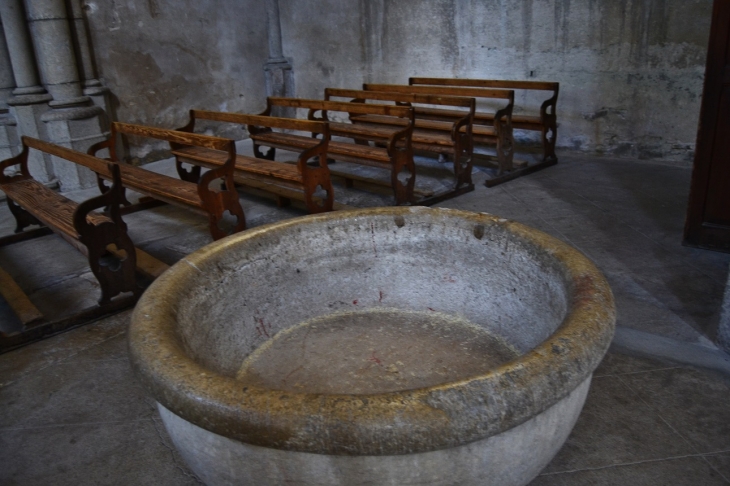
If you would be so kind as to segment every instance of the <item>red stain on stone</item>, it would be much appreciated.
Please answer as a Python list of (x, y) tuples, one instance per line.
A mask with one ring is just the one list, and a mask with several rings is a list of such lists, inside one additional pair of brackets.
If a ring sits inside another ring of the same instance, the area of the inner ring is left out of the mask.
[(356, 299), (354, 300), (353, 301), (353, 305), (358, 305), (358, 300)]
[(382, 363), (380, 359), (375, 356), (375, 351), (373, 351), (371, 357), (367, 360), (374, 362), (379, 365), (382, 365)]

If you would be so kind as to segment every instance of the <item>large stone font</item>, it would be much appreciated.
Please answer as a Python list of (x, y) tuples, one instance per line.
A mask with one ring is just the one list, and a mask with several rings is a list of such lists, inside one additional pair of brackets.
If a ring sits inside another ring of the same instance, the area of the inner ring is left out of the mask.
[(136, 307), (128, 339), (134, 372), (155, 399), (171, 439), (194, 472), (207, 484), (325, 484), (330, 485), (397, 484), (525, 485), (545, 467), (566, 440), (583, 406), (592, 375), (612, 340), (615, 322), (614, 300), (606, 280), (590, 261), (573, 248), (541, 232), (495, 216), (454, 210), (398, 207), (327, 213), (263, 226), (220, 240), (182, 259), (149, 288)]

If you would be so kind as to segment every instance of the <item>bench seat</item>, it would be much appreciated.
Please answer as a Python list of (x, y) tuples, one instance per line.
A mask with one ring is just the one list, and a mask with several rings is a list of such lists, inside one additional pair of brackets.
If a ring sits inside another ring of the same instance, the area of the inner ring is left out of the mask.
[[(48, 188), (41, 183), (33, 179), (26, 179), (0, 185), (8, 197), (16, 204), (24, 208), (32, 208), (33, 215), (42, 224), (53, 229), (66, 240), (70, 239), (74, 241), (73, 245), (86, 254), (86, 246), (75, 244), (81, 237), (73, 223), (73, 216), (78, 207), (77, 203)], [(107, 222), (111, 222), (110, 218), (100, 213), (94, 211), (87, 214), (86, 218), (89, 223), (96, 225)]]

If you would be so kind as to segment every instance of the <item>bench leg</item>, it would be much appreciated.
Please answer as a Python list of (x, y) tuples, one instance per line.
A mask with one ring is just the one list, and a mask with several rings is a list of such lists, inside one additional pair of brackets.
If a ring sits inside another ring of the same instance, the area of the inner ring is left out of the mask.
[[(88, 259), (90, 268), (100, 284), (102, 294), (99, 304), (103, 305), (107, 303), (115, 296), (124, 292), (132, 292), (138, 296), (142, 289), (136, 284), (136, 250), (131, 240), (126, 233), (126, 224), (124, 228), (111, 223), (104, 223), (97, 226), (92, 226), (82, 239), (88, 250)], [(111, 250), (116, 250), (113, 254)]]
[(501, 129), (498, 133), (497, 144), (496, 148), (500, 175), (513, 170), (514, 145), (514, 141), (512, 129), (510, 125), (503, 124)]
[[(214, 171), (220, 169), (215, 169), (204, 174), (198, 188), (202, 200), (209, 217), (209, 230), (213, 239), (217, 240), (229, 235), (246, 229), (245, 215), (236, 190), (232, 175), (228, 175), (224, 178), (217, 177)], [(236, 218), (236, 223), (230, 228), (221, 228), (220, 224), (223, 220), (226, 212)]]
[[(329, 170), (320, 166), (321, 167), (308, 169), (304, 175), (303, 188), (305, 195), (305, 203), (310, 214), (332, 211), (334, 203), (334, 192), (330, 177)], [(324, 197), (316, 195), (320, 190), (326, 193)]]
[(556, 115), (547, 115), (542, 130), (543, 156), (543, 162), (552, 161), (557, 162), (557, 157), (555, 151), (557, 136), (557, 130)]
[(396, 205), (406, 204), (415, 202), (414, 190), (416, 174), (415, 171), (415, 165), (413, 159), (413, 154), (411, 150), (396, 149), (395, 153), (391, 156), (393, 161), (392, 165), (391, 182), (395, 197)]
[(473, 160), (472, 156), (473, 152), (473, 142), (471, 137), (464, 134), (460, 134), (457, 139), (454, 149), (454, 169), (457, 189), (463, 185), (472, 185), (472, 170)]
[[(98, 174), (96, 174), (97, 181), (97, 185), (99, 189), (101, 194), (107, 194), (111, 190), (111, 186), (109, 186), (105, 180)], [(126, 198), (126, 188), (122, 187), (119, 192), (120, 204), (123, 204), (125, 206), (131, 206), (131, 202)], [(105, 210), (109, 210), (109, 207), (106, 207)]]
[(33, 225), (38, 225), (43, 226), (43, 224), (36, 218), (14, 202), (14, 201), (7, 196), (7, 202), (10, 210), (15, 218), (16, 222), (15, 234), (22, 232), (24, 228)]

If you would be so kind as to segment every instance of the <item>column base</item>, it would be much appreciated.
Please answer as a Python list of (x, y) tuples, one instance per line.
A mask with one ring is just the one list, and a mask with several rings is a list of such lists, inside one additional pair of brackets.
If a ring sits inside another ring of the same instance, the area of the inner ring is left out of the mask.
[[(49, 110), (42, 118), (45, 123), (49, 141), (53, 143), (85, 153), (92, 144), (106, 139), (107, 134), (104, 129), (102, 120), (103, 110), (96, 106), (88, 106), (84, 107)], [(96, 176), (90, 170), (60, 158), (52, 157), (54, 175), (58, 178), (61, 191), (65, 191), (91, 187), (96, 184)]]
[[(45, 101), (40, 102), (22, 103), (18, 102), (19, 98), (34, 97), (42, 97), (50, 95), (25, 95), (21, 96), (17, 96), (8, 101), (10, 108), (10, 114), (14, 116), (17, 126), (18, 136), (27, 136), (43, 140), (47, 140), (47, 134), (45, 124), (41, 122), (41, 117), (49, 109)], [(55, 179), (52, 163), (50, 155), (33, 150), (29, 152), (28, 161), (29, 170), (33, 178), (43, 183), (48, 183)]]

